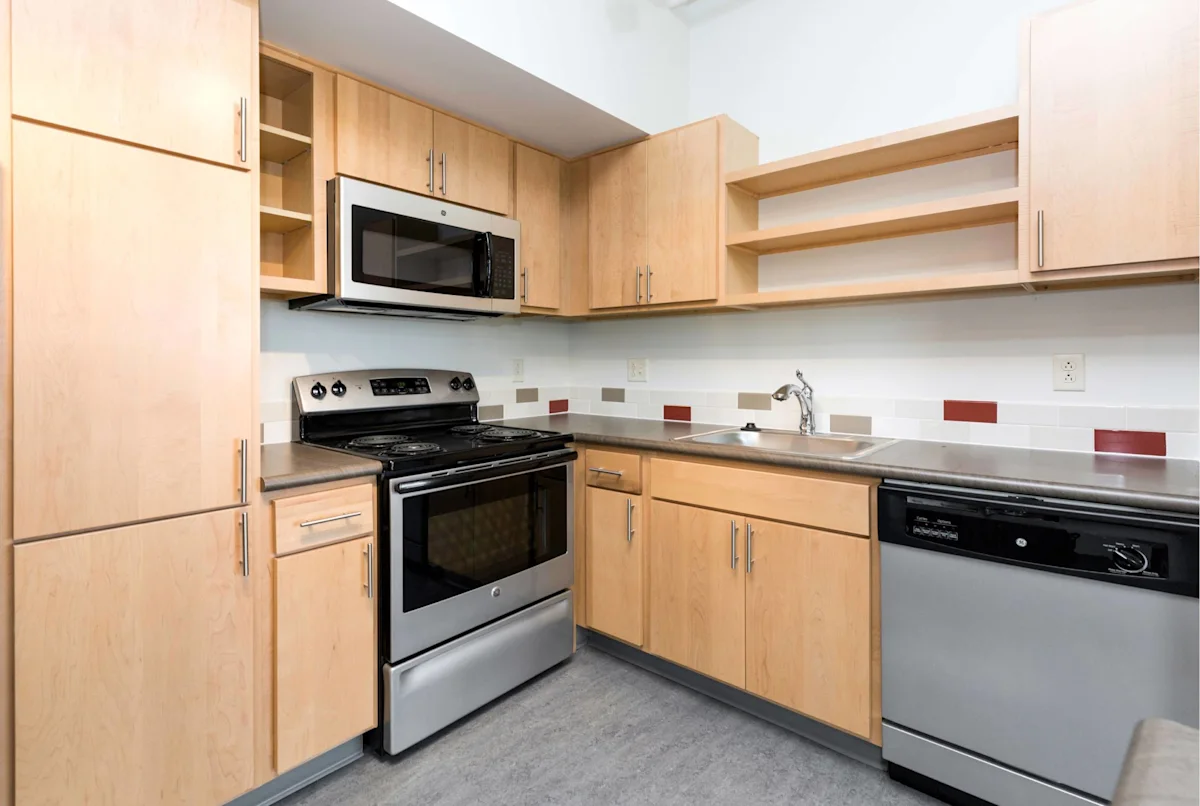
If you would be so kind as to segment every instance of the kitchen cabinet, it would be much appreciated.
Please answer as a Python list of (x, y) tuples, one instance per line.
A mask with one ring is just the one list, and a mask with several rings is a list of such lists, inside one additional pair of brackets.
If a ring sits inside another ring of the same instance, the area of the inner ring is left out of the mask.
[(377, 726), (377, 677), (375, 544), (373, 535), (275, 559), (276, 590), (275, 605), (276, 640), (275, 727), (277, 772), (283, 772)]
[(745, 686), (746, 666), (746, 577), (742, 547), (742, 518), (736, 515), (656, 500), (652, 502), (649, 568), (649, 652), (737, 687)]
[(521, 225), (520, 289), (522, 305), (534, 308), (557, 309), (561, 306), (561, 286), (562, 264), (561, 243), (562, 161), (555, 157), (517, 143), (514, 147), (515, 183), (514, 216)]
[(1148, 3), (1130, 3), (1123, 0), (1092, 0), (1035, 17), (1030, 21), (1028, 62), (1029, 174), (1029, 267), (1035, 272), (1195, 258), (1200, 250), (1200, 196), (1197, 131), (1200, 114), (1200, 11), (1192, 0), (1158, 0)]
[(254, 437), (252, 367), (255, 346), (254, 221), (252, 176), (247, 173), (28, 122), (14, 121), (13, 365), (18, 382), (13, 391), (14, 534), (17, 539), (95, 528), (239, 505), (247, 496), (244, 442)]
[(871, 736), (871, 543), (866, 539), (751, 518), (746, 523), (747, 537), (745, 683), (747, 691), (864, 738)]
[(335, 128), (337, 173), (418, 193), (433, 193), (435, 165), (433, 134), (433, 110), (340, 74), (336, 78)]
[(647, 229), (647, 146), (645, 141), (597, 155), (589, 159), (589, 204), (588, 227), (590, 307), (596, 309), (633, 306), (642, 303), (642, 280), (645, 264)]
[(435, 195), (449, 201), (498, 213), (507, 216), (512, 216), (512, 142), (503, 136), (442, 113), (435, 111), (433, 115), (434, 148), (438, 163)]
[(18, 545), (14, 549), (15, 663), (15, 796), (20, 804), (106, 803), (111, 804), (223, 803), (249, 789), (253, 781), (252, 723), (253, 597), (243, 560), (245, 510), (227, 510)]
[(646, 537), (642, 530), (643, 517), (642, 496), (588, 487), (587, 493), (587, 619), (589, 627), (636, 646), (643, 644), (644, 557)]
[(257, 0), (20, 0), (12, 5), (12, 111), (15, 115), (240, 168), (250, 168), (242, 143), (253, 137), (254, 65), (257, 58)]

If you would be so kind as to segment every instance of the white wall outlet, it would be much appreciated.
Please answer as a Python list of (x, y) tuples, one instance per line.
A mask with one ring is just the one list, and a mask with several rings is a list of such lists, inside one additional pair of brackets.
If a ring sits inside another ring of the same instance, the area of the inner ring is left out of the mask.
[(512, 362), (512, 379), (514, 383), (519, 383), (524, 382), (524, 363), (523, 359), (514, 359)]
[(1053, 391), (1085, 391), (1085, 373), (1084, 354), (1061, 354), (1053, 356)]
[(647, 382), (648, 378), (648, 359), (629, 359), (627, 363), (627, 380), (630, 382)]

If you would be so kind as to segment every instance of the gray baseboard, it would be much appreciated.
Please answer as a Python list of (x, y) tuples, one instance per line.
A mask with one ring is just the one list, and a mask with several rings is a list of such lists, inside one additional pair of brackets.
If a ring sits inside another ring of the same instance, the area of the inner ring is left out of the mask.
[(349, 764), (363, 756), (363, 738), (359, 736), (316, 757), (229, 802), (226, 806), (268, 806)]
[(884, 769), (881, 748), (869, 742), (728, 685), (645, 652), (599, 633), (584, 630), (587, 638), (578, 643), (613, 656), (687, 687), (877, 769)]

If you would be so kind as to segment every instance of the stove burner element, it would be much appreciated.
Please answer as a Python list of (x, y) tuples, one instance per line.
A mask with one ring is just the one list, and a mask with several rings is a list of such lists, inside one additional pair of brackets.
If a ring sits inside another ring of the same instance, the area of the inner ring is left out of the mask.
[(385, 434), (381, 435), (375, 435), (365, 436), (353, 439), (348, 443), (348, 447), (355, 448), (362, 448), (383, 447), (395, 445), (399, 443), (404, 443), (411, 442), (411, 438), (407, 436), (398, 434)]
[(391, 445), (383, 449), (382, 453), (393, 456), (411, 456), (442, 452), (443, 448), (436, 444), (428, 442), (405, 442)]
[(507, 428), (494, 427), (486, 430), (478, 435), (481, 439), (492, 441), (499, 441), (504, 442), (517, 440), (537, 436), (539, 432), (527, 429)]
[(457, 426), (450, 428), (450, 433), (458, 435), (474, 435), (486, 432), (493, 429), (493, 426), (482, 424), (469, 424)]

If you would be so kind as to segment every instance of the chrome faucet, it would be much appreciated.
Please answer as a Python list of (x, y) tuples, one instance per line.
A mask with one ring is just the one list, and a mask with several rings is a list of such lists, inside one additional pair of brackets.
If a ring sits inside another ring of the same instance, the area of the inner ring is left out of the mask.
[(800, 434), (809, 435), (815, 434), (815, 421), (813, 409), (813, 389), (804, 379), (802, 374), (798, 369), (795, 374), (801, 385), (789, 384), (781, 387), (772, 394), (773, 399), (780, 401), (786, 401), (790, 395), (795, 395), (800, 405), (801, 411), (801, 420), (799, 428)]

